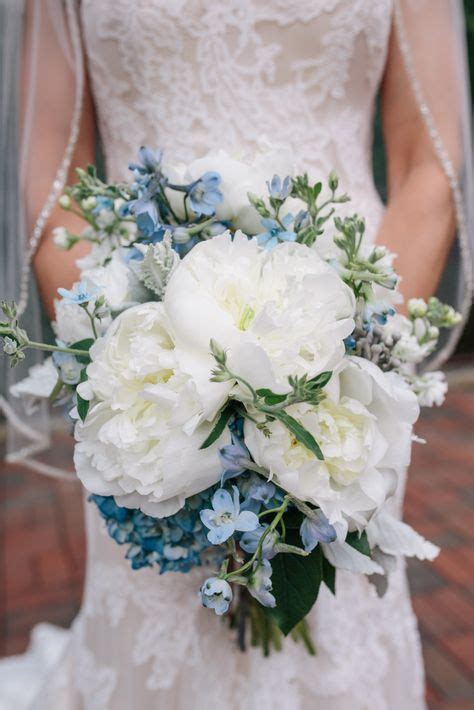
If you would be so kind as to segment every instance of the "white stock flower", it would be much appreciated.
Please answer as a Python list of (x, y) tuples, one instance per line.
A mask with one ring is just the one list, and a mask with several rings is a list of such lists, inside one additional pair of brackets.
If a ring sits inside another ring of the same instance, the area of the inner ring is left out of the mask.
[(443, 404), (448, 388), (444, 373), (439, 370), (434, 372), (428, 372), (420, 376), (412, 376), (410, 380), (413, 390), (417, 396), (420, 405), (429, 407), (440, 406)]
[(211, 338), (227, 350), (231, 369), (258, 387), (279, 385), (288, 388), (287, 376), (307, 373), (311, 376), (336, 366), (342, 361), (345, 351), (343, 341), (353, 330), (354, 299), (351, 291), (340, 279), (333, 269), (322, 260), (315, 251), (299, 244), (280, 244), (271, 252), (260, 249), (256, 242), (237, 232), (233, 241), (228, 233), (198, 245), (184, 258), (169, 281), (164, 302), (177, 342), (188, 351), (208, 352)]
[[(95, 344), (91, 350), (92, 362), (87, 369), (88, 379), (87, 388), (81, 388), (81, 394), (92, 398), (91, 407), (84, 423), (77, 421), (75, 460), (78, 475), (87, 489), (96, 494), (115, 496), (118, 503), (130, 507), (138, 507), (146, 513), (161, 516), (173, 514), (182, 506), (185, 499), (217, 482), (221, 472), (217, 449), (224, 437), (206, 450), (198, 450), (211, 429), (209, 423), (199, 424), (207, 405), (210, 419), (223, 402), (209, 402), (202, 398), (194, 382), (180, 366), (180, 359), (171, 337), (163, 305), (159, 303), (147, 303), (127, 310), (115, 320), (106, 335)], [(217, 385), (213, 397), (220, 391)]]
[(419, 363), (427, 357), (432, 352), (433, 346), (433, 341), (429, 340), (422, 344), (418, 341), (418, 337), (422, 337), (425, 333), (416, 332), (416, 322), (415, 324), (402, 314), (397, 314), (389, 316), (383, 330), (385, 336), (391, 336), (395, 335), (399, 337), (392, 351), (394, 357), (399, 358), (402, 362)]
[(326, 389), (327, 397), (315, 408), (305, 402), (288, 408), (288, 412), (312, 433), (322, 450), (325, 461), (320, 461), (307, 449), (278, 421), (267, 424), (272, 436), (267, 437), (247, 420), (245, 426), (245, 441), (257, 464), (268, 469), (280, 486), (298, 498), (319, 505), (331, 523), (338, 523), (338, 537), (342, 540), (347, 529), (362, 529), (373, 512), (378, 509), (394, 491), (401, 471), (409, 463), (412, 425), (418, 416), (419, 410), (416, 398), (399, 376), (392, 373), (384, 373), (369, 361), (358, 358), (350, 358), (333, 377)]

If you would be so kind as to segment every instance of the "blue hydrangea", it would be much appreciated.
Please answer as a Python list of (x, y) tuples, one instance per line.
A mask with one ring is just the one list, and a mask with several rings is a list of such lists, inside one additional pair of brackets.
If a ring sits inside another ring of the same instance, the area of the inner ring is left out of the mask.
[(158, 566), (161, 573), (172, 571), (189, 572), (192, 567), (201, 565), (205, 554), (211, 546), (206, 536), (199, 514), (199, 509), (204, 505), (209, 504), (210, 497), (216, 489), (214, 487), (203, 493), (189, 498), (183, 508), (174, 515), (166, 518), (158, 519), (147, 515), (138, 510), (125, 508), (118, 505), (112, 496), (91, 495), (89, 500), (95, 503), (105, 521), (109, 535), (119, 544), (128, 546), (126, 557), (130, 562), (133, 569)]

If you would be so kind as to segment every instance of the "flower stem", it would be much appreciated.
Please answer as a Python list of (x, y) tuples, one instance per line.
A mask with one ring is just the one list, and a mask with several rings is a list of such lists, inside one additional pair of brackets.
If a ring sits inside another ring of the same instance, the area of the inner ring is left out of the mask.
[(87, 355), (87, 351), (83, 350), (65, 347), (58, 346), (42, 343), (32, 341), (28, 341), (25, 347), (29, 347), (35, 349), (43, 351), (54, 352), (60, 352), (77, 356), (83, 357)]

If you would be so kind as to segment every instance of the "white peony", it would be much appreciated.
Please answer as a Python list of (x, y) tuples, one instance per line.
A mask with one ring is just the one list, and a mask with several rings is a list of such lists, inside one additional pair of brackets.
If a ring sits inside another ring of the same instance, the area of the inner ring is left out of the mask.
[[(171, 174), (175, 174), (176, 179), (182, 181), (194, 181), (208, 171), (218, 172), (222, 180), (220, 188), (225, 199), (216, 207), (216, 217), (221, 220), (231, 220), (234, 227), (252, 235), (262, 232), (261, 217), (249, 201), (248, 196), (249, 192), (263, 198), (268, 196), (267, 182), (276, 174), (283, 178), (294, 173), (294, 160), (291, 150), (285, 148), (278, 150), (264, 150), (252, 161), (241, 160), (222, 151), (198, 159), (188, 165), (171, 169)], [(289, 198), (282, 209), (282, 216), (291, 211), (294, 216), (304, 206), (299, 201)], [(182, 207), (182, 198), (179, 194), (169, 191), (169, 196), (175, 209), (179, 211)]]
[[(217, 449), (223, 442), (223, 438), (202, 452), (200, 446), (210, 431), (210, 423), (199, 424), (205, 414), (212, 418), (223, 401), (203, 399), (194, 382), (180, 366), (180, 356), (170, 335), (168, 322), (162, 303), (148, 303), (128, 309), (115, 320), (104, 338), (96, 342), (91, 351), (93, 362), (87, 367), (88, 381), (78, 387), (81, 396), (91, 399), (91, 406), (84, 423), (76, 423), (75, 463), (78, 475), (86, 488), (94, 493), (114, 496), (120, 505), (138, 507), (146, 513), (159, 516), (169, 515), (181, 508), (186, 498), (216, 483), (221, 473)], [(220, 392), (219, 385), (214, 385), (213, 397)]]
[(211, 338), (228, 351), (231, 370), (248, 379), (255, 387), (272, 386), (288, 387), (286, 380), (289, 374), (314, 375), (326, 369), (333, 369), (342, 361), (345, 352), (343, 339), (353, 331), (354, 298), (351, 291), (340, 279), (333, 269), (322, 260), (315, 251), (299, 244), (280, 244), (271, 252), (260, 249), (255, 241), (238, 232), (233, 240), (227, 232), (195, 247), (179, 265), (168, 284), (164, 302), (177, 343), (188, 352), (208, 352)]
[(293, 405), (287, 411), (314, 435), (322, 450), (325, 461), (320, 461), (307, 449), (278, 421), (268, 424), (271, 434), (269, 439), (248, 420), (245, 425), (245, 441), (256, 463), (268, 469), (282, 488), (299, 498), (320, 506), (331, 522), (338, 524), (338, 536), (343, 539), (347, 529), (363, 529), (369, 518), (395, 490), (399, 475), (409, 462), (412, 426), (418, 417), (419, 409), (416, 398), (398, 375), (384, 373), (368, 361), (358, 358), (350, 358), (333, 377), (326, 389), (327, 397), (316, 408), (306, 404)]

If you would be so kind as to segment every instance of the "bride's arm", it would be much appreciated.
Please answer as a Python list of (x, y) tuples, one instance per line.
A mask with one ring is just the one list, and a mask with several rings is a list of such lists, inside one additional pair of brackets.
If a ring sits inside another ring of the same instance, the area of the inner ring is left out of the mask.
[[(21, 100), (22, 107), (23, 141), (22, 149), (24, 157), (22, 188), (27, 230), (30, 235), (50, 191), (56, 173), (62, 161), (71, 129), (75, 87), (75, 77), (53, 24), (52, 17), (63, 11), (45, 3), (36, 5), (34, 0), (27, 0), (25, 19), (25, 37), (23, 46)], [(58, 250), (52, 242), (52, 230), (57, 226), (64, 226), (74, 234), (84, 229), (84, 221), (56, 205), (46, 225), (33, 261), (33, 265), (42, 299), (49, 315), (53, 317), (53, 300), (57, 295), (58, 286), (69, 287), (79, 274), (74, 261), (88, 249), (87, 243), (80, 243), (69, 251)], [(89, 88), (86, 81), (79, 133), (66, 183), (75, 181), (74, 169), (78, 166), (83, 167), (94, 162), (94, 113)], [(40, 17), (34, 16), (39, 11)]]
[[(75, 263), (76, 259), (88, 252), (89, 246), (86, 242), (80, 242), (67, 251), (61, 250), (54, 245), (52, 237), (53, 229), (61, 225), (73, 233), (79, 234), (84, 230), (85, 224), (79, 217), (62, 209), (56, 205), (47, 223), (38, 248), (33, 261), (33, 266), (43, 303), (50, 318), (54, 315), (53, 301), (57, 296), (58, 287), (69, 288), (78, 277), (79, 271)], [(88, 98), (84, 105), (79, 135), (66, 184), (70, 184), (76, 180), (74, 171), (76, 167), (84, 167), (88, 164), (94, 163), (94, 127), (93, 112), (91, 102)], [(55, 139), (54, 121), (48, 128), (44, 135), (45, 148), (47, 152), (48, 141)], [(39, 201), (34, 204), (31, 212), (28, 216), (29, 226), (32, 227), (35, 218), (42, 206)]]
[[(397, 254), (396, 268), (403, 278), (401, 289), (406, 299), (417, 296), (427, 298), (436, 291), (455, 232), (455, 214), (450, 186), (434, 152), (432, 142), (420, 113), (406, 72), (396, 34), (393, 29), (390, 44), (382, 90), (382, 121), (387, 158), (388, 204), (377, 240)], [(426, 45), (418, 51), (426, 51), (436, 83), (447, 109), (443, 114), (443, 135), (448, 137), (450, 154), (455, 161), (459, 161), (458, 138), (458, 115), (456, 109), (458, 101), (446, 37), (436, 36), (443, 24), (438, 22), (427, 25), (425, 37)]]

